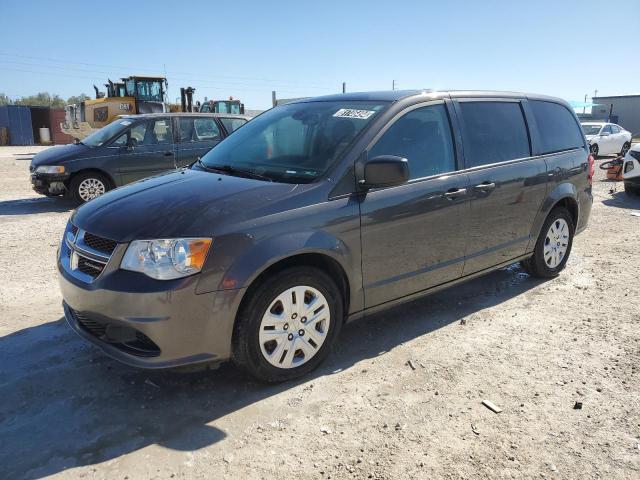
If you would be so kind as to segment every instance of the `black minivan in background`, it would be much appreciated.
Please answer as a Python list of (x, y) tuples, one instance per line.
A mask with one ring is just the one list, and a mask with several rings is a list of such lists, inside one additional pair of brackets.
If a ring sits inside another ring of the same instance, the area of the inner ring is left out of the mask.
[(530, 275), (552, 279), (567, 265), (574, 235), (586, 228), (592, 205), (593, 159), (574, 112), (564, 100), (540, 95), (475, 91), (396, 91), (344, 94), (297, 101), (268, 110), (216, 146), (189, 168), (144, 180), (108, 193), (75, 210), (66, 228), (58, 255), (58, 269), (66, 320), (76, 332), (122, 362), (139, 367), (157, 368), (230, 359), (262, 381), (280, 381), (302, 375), (319, 365), (335, 343), (344, 322), (446, 288), (519, 261)]
[(31, 162), (30, 169), (32, 186), (36, 192), (49, 196), (67, 195), (78, 204), (86, 202), (114, 188), (154, 175), (190, 165), (228, 135), (252, 118), (241, 115), (230, 115), (186, 113), (165, 113), (130, 116), (124, 116), (90, 135), (80, 142), (68, 145), (53, 147), (36, 155)]

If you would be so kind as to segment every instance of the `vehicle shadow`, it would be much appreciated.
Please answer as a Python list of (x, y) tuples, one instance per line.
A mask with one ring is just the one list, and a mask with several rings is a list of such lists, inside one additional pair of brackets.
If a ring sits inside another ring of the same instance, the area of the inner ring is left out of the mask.
[(631, 195), (625, 192), (621, 184), (622, 190), (611, 193), (609, 198), (602, 200), (602, 203), (607, 206), (633, 210), (640, 210), (640, 195)]
[(66, 212), (71, 210), (75, 207), (70, 201), (60, 197), (40, 197), (36, 198), (31, 198), (14, 200), (0, 201), (0, 216), (7, 215), (5, 216), (36, 214), (52, 212)]
[(522, 294), (542, 283), (529, 277), (517, 266), (511, 266), (454, 288), (346, 325), (335, 349), (323, 366), (305, 378), (277, 385), (267, 385), (255, 382), (228, 364), (213, 372), (146, 371), (129, 368), (105, 356), (97, 349), (79, 338), (67, 327), (62, 319), (22, 330), (0, 338), (0, 436), (3, 440), (0, 450), (0, 478), (39, 478), (61, 472), (73, 467), (100, 463), (154, 444), (181, 451), (197, 450), (220, 441), (228, 435), (215, 426), (216, 420), (247, 405), (254, 404), (316, 378), (351, 368), (358, 362), (381, 355), (404, 342), (425, 335), (473, 313), (501, 303)]

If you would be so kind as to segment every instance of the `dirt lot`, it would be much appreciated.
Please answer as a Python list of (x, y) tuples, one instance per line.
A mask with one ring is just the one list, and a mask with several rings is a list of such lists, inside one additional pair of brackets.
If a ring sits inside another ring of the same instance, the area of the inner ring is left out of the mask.
[[(630, 215), (640, 209), (640, 200), (609, 192), (614, 185), (599, 170), (590, 228), (576, 239), (568, 267), (559, 278), (545, 283), (531, 279), (515, 265), (454, 289), (347, 326), (329, 361), (309, 378), (273, 387), (254, 383), (228, 365), (212, 373), (145, 372), (120, 365), (77, 337), (64, 323), (55, 272), (55, 251), (69, 213), (69, 205), (33, 194), (28, 181), (28, 162), (0, 154), (0, 478), (60, 477), (126, 479), (159, 478), (529, 478), (640, 478), (640, 217)], [(481, 404), (486, 398), (504, 410), (496, 415)], [(575, 401), (583, 402), (582, 410), (574, 410)]]

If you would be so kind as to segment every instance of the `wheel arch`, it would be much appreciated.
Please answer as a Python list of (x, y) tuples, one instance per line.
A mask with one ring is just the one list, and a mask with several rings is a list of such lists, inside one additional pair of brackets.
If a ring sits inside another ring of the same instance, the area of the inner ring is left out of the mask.
[(535, 219), (530, 236), (527, 252), (531, 252), (534, 248), (542, 227), (549, 214), (555, 207), (560, 206), (564, 207), (570, 212), (573, 222), (574, 230), (577, 230), (580, 212), (578, 198), (578, 192), (575, 186), (571, 183), (566, 182), (556, 186), (547, 197), (543, 203), (539, 212)]
[(88, 173), (97, 173), (102, 175), (106, 177), (110, 183), (111, 188), (116, 188), (117, 185), (113, 176), (106, 171), (98, 168), (86, 168), (73, 172), (69, 177), (66, 182), (67, 190), (69, 188), (73, 179), (80, 175)]

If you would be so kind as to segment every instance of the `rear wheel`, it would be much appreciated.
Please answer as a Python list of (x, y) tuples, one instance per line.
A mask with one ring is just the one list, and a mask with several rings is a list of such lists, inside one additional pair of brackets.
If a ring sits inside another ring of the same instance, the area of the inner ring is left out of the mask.
[(541, 278), (552, 278), (557, 276), (565, 267), (571, 251), (574, 233), (573, 218), (567, 209), (563, 207), (556, 207), (551, 211), (544, 224), (535, 246), (533, 256), (526, 260), (521, 262), (523, 267), (530, 275)]
[(630, 142), (625, 142), (620, 153), (620, 156), (625, 156), (626, 154), (629, 150), (631, 146)]
[(98, 197), (112, 189), (111, 183), (105, 175), (97, 172), (87, 172), (85, 173), (80, 173), (72, 178), (69, 187), (69, 197), (78, 205)]
[(596, 157), (597, 159), (599, 152), (599, 148), (597, 144), (592, 144), (590, 148), (590, 150), (595, 159)]
[(624, 184), (624, 189), (626, 194), (635, 196), (640, 195), (640, 188), (633, 186), (626, 182)]
[(233, 359), (236, 364), (259, 380), (267, 382), (280, 382), (304, 375), (314, 369), (326, 358), (340, 331), (343, 321), (343, 300), (339, 289), (330, 277), (321, 270), (311, 267), (295, 267), (280, 272), (251, 288), (238, 314), (233, 337)]

